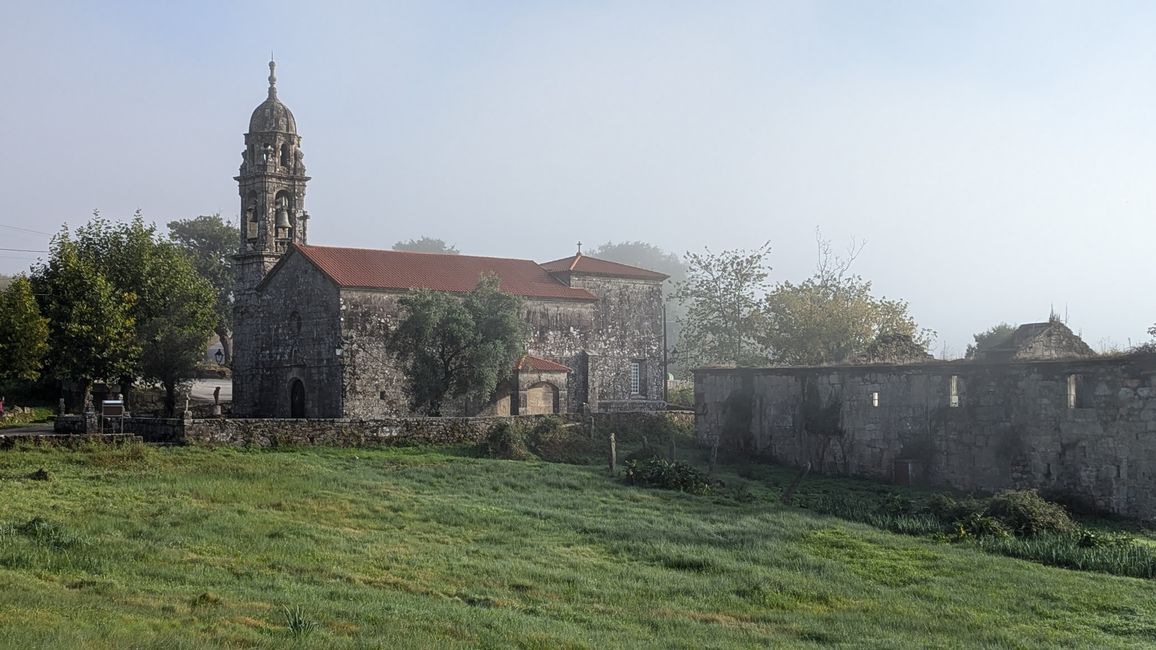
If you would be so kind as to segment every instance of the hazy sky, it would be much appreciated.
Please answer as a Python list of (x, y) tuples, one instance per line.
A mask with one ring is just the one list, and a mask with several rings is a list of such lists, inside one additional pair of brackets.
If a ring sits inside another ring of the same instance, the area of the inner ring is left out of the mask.
[[(0, 226), (0, 248), (45, 249), (49, 232), (84, 222), (95, 207), (111, 218), (126, 218), (137, 208), (156, 222), (216, 212), (235, 220), (240, 205), (234, 180), (251, 110), (265, 98), (268, 52), (276, 52), (279, 95), (296, 116), (309, 173), (310, 243), (388, 248), (396, 241), (424, 235), (445, 238), (467, 253), (549, 260), (571, 254), (576, 244), (643, 239), (668, 250), (750, 248), (770, 240), (775, 279), (802, 280), (814, 266), (816, 226), (838, 245), (855, 236), (868, 241), (855, 267), (885, 295), (906, 298), (920, 323), (940, 332), (935, 351), (961, 354), (972, 334), (1000, 321), (1019, 323), (1045, 319), (1052, 306), (1092, 345), (1139, 343), (1156, 315), (1149, 287), (1156, 222), (1156, 4), (1148, 2), (871, 2), (417, 2), (196, 2), (5, 2), (0, 8)], [(25, 270), (36, 254), (0, 250), (0, 273)]]

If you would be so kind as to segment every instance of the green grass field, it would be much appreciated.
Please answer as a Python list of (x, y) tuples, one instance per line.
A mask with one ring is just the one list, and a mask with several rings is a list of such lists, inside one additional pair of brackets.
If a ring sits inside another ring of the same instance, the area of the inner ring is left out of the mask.
[[(729, 488), (743, 484), (750, 492), (741, 499), (632, 488), (610, 478), (598, 467), (474, 458), (466, 450), (440, 449), (247, 451), (132, 446), (83, 450), (31, 449), (0, 453), (0, 646), (8, 648), (397, 647), (645, 648), (776, 647), (1139, 647), (1156, 645), (1156, 585), (1154, 581), (1059, 569), (984, 553), (971, 545), (938, 543), (777, 504), (777, 482), (757, 472), (723, 474)], [(27, 478), (42, 467), (50, 480)]]

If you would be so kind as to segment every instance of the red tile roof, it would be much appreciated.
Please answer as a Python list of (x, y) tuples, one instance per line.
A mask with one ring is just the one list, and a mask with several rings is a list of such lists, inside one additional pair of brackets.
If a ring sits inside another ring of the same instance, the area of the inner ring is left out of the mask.
[(542, 372), (572, 372), (571, 368), (563, 364), (530, 355), (523, 355), (514, 363), (514, 370), (530, 370)]
[(541, 264), (541, 267), (553, 273), (566, 272), (593, 275), (611, 276), (661, 281), (667, 279), (668, 275), (649, 270), (578, 254), (573, 256)]
[(475, 288), (481, 275), (491, 273), (499, 277), (501, 291), (525, 297), (594, 301), (596, 297), (585, 289), (572, 288), (553, 277), (534, 261), (446, 254), (301, 245), (294, 245), (294, 249), (340, 287), (400, 291), (419, 289), (465, 293)]

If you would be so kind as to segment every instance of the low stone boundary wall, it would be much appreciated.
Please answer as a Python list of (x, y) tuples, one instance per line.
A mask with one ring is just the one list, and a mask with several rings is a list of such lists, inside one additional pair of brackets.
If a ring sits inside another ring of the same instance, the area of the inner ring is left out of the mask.
[[(473, 444), (480, 442), (499, 424), (513, 421), (530, 428), (550, 417), (568, 424), (589, 425), (580, 414), (494, 417), (404, 417), (367, 420), (341, 419), (256, 419), (234, 418), (184, 419), (149, 418), (125, 418), (124, 431), (140, 436), (144, 441), (155, 443), (273, 447), (289, 445), (360, 446), (387, 445), (409, 446), (415, 445)], [(687, 428), (693, 425), (693, 412), (680, 411), (592, 413), (595, 429), (602, 431), (615, 431), (621, 434), (667, 431), (671, 423)]]

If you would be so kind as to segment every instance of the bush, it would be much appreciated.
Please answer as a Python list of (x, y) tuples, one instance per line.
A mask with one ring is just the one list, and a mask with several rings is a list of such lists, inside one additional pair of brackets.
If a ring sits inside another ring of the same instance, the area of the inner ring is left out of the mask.
[(1009, 536), (1009, 532), (1002, 522), (996, 518), (976, 513), (969, 515), (958, 523), (959, 528), (964, 531), (970, 536), (979, 538), (984, 537), (992, 537), (1003, 538)]
[(713, 485), (706, 475), (691, 465), (678, 461), (671, 462), (660, 458), (653, 458), (645, 461), (628, 461), (624, 464), (626, 481), (633, 485), (675, 490), (698, 495), (710, 494)]
[(1070, 533), (1076, 531), (1077, 527), (1062, 506), (1043, 499), (1036, 490), (1002, 492), (991, 499), (984, 514), (999, 520), (1017, 535), (1030, 537), (1045, 533)]
[(525, 429), (518, 422), (511, 420), (506, 420), (499, 423), (490, 430), (482, 447), (483, 454), (492, 458), (514, 460), (524, 460), (534, 457), (527, 445), (527, 435)]
[(569, 425), (559, 418), (547, 416), (527, 435), (527, 444), (531, 452), (543, 460), (550, 462), (577, 464), (583, 464), (600, 455), (601, 450), (598, 444), (585, 433), (584, 427), (576, 425)]
[(945, 495), (937, 493), (929, 499), (926, 507), (927, 511), (945, 525), (954, 525), (975, 516), (982, 515), (987, 507), (987, 502), (975, 499), (969, 499), (957, 500)]

